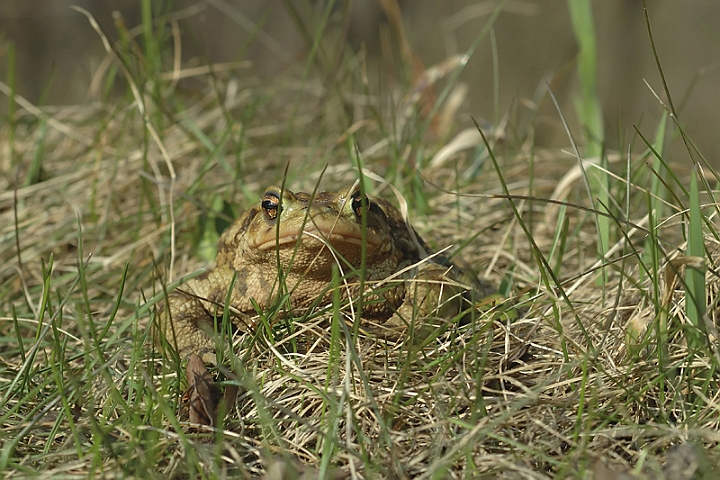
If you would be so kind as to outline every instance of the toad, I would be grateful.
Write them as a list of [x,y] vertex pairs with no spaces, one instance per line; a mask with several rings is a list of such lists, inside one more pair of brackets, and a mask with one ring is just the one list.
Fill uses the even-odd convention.
[[219,239],[216,266],[170,292],[159,313],[158,321],[160,334],[176,349],[182,360],[195,352],[207,363],[215,363],[216,333],[225,308],[234,326],[243,331],[252,331],[260,313],[282,302],[286,311],[301,312],[311,308],[319,309],[333,302],[332,284],[338,286],[340,298],[354,301],[361,297],[361,326],[378,331],[401,333],[411,325],[417,327],[444,320],[448,321],[471,309],[467,292],[480,288],[475,276],[459,272],[456,266],[435,256],[427,256],[427,246],[404,220],[400,212],[386,200],[364,196],[357,184],[337,191],[320,192],[313,195],[302,192],[296,193],[274,186],[266,189],[259,204],[255,205],[230,226]]

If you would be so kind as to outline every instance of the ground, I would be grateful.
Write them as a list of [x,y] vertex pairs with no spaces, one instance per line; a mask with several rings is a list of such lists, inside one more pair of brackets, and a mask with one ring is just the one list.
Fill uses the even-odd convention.
[[[569,151],[546,151],[491,125],[481,136],[470,117],[463,119],[434,95],[453,80],[393,86],[389,91],[369,92],[362,88],[360,65],[350,62],[345,83],[328,84],[325,77],[293,69],[269,83],[249,76],[202,75],[183,93],[162,94],[168,83],[147,84],[121,99],[75,108],[47,110],[22,109],[0,130],[1,158],[0,374],[2,451],[0,469],[15,477],[39,473],[72,476],[221,477],[225,475],[297,478],[302,474],[362,478],[621,478],[711,478],[718,443],[717,254],[711,169],[672,165],[669,170],[648,152],[607,153],[607,205],[601,205],[586,189],[586,170]],[[236,334],[234,353],[221,361],[235,372],[241,394],[218,428],[190,426],[183,416],[184,365],[153,346],[151,325],[166,292],[185,274],[210,265],[219,233],[270,185],[283,182],[296,191],[349,183],[364,174],[377,194],[407,209],[419,233],[435,248],[449,245],[500,292],[477,307],[474,320],[455,323],[427,337],[389,340],[351,329],[343,320],[350,307],[337,302],[305,318],[289,318],[268,310],[256,331]],[[604,257],[598,255],[599,217],[611,219]],[[449,134],[441,135],[423,102],[437,106]],[[457,134],[474,140],[460,148]]]

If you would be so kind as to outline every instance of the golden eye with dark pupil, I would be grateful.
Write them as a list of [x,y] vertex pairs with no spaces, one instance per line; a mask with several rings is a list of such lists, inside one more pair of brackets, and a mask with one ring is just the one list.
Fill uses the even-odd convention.
[[363,209],[367,209],[368,205],[369,205],[369,201],[367,197],[362,195],[361,191],[358,191],[353,194],[352,198],[352,202],[351,206],[355,214],[359,217],[362,215]]
[[273,193],[268,192],[264,196],[261,202],[261,206],[266,216],[270,220],[274,220],[278,214],[279,196]]

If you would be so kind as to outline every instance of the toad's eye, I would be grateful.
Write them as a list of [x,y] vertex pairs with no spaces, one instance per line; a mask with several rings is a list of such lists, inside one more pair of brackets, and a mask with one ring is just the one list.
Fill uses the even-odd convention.
[[369,204],[369,201],[367,197],[363,195],[360,191],[356,191],[352,196],[352,201],[351,206],[354,212],[357,217],[361,217],[363,210],[366,210]]
[[280,200],[279,195],[273,192],[266,192],[261,202],[261,206],[264,212],[266,217],[270,220],[275,220],[278,214]]

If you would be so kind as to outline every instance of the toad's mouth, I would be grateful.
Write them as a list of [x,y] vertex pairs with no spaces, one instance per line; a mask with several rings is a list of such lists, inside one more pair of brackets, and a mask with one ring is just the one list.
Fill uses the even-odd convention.
[[[328,244],[332,246],[337,246],[349,244],[360,246],[363,244],[363,229],[360,225],[343,222],[339,222],[333,219],[314,218],[316,219],[308,219],[304,227],[279,224],[279,230],[274,226],[256,237],[255,241],[251,242],[251,246],[260,250],[266,250],[290,244],[296,244],[300,237],[304,245],[318,248],[323,244]],[[378,233],[367,228],[364,233],[365,244],[369,246],[379,246],[383,241],[383,237]]]

